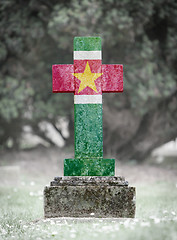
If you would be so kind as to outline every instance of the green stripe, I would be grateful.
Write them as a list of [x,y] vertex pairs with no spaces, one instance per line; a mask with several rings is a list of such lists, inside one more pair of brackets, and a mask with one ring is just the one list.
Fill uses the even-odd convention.
[[99,37],[75,37],[74,40],[74,51],[100,51],[101,49],[101,38]]
[[64,162],[64,176],[114,176],[115,172],[115,159],[65,159]]
[[74,106],[75,118],[75,158],[102,158],[103,156],[103,139],[102,118],[102,104],[75,104]]

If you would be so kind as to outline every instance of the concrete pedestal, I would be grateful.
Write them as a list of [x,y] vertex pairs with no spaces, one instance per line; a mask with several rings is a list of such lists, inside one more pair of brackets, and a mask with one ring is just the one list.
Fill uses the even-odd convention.
[[135,187],[128,187],[128,182],[122,177],[76,177],[72,176],[66,177],[57,177],[51,182],[50,186],[46,186],[44,190],[44,214],[46,218],[63,217],[81,217],[122,218],[133,218],[135,215]]

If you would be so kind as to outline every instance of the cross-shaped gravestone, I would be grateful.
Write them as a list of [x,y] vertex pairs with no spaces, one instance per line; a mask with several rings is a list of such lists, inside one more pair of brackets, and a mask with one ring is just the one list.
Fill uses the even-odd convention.
[[122,65],[102,65],[101,60],[101,38],[97,37],[76,37],[74,40],[74,65],[53,65],[53,92],[74,92],[75,128],[75,159],[65,159],[64,166],[64,176],[60,177],[55,177],[50,186],[46,186],[44,190],[44,211],[45,217],[94,217],[129,217],[135,217],[135,187],[128,187],[128,182],[121,176],[114,176],[115,166],[115,159],[103,159],[103,143],[102,120],[102,92],[119,92],[123,91],[123,69]]
[[102,118],[102,93],[107,92],[123,92],[123,66],[118,64],[114,65],[106,65],[102,64],[101,41],[101,37],[74,37],[74,64],[64,65],[53,65],[52,74],[53,72],[53,92],[58,93],[56,92],[64,93],[69,92],[74,93],[75,140],[75,159],[65,159],[64,164],[64,176],[114,176],[115,168],[115,159],[103,159],[103,141]]

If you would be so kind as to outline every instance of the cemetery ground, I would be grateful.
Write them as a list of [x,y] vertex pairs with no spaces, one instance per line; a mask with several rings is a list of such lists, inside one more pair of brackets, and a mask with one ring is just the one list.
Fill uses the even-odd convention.
[[75,239],[79,240],[96,239],[144,239],[154,239],[158,240],[169,239],[177,239],[177,161],[170,160],[157,164],[152,161],[146,162],[138,165],[135,161],[130,161],[126,163],[117,162],[116,171],[116,175],[123,175],[128,180],[130,185],[136,187],[136,215],[135,219],[93,219],[94,213],[91,214],[91,218],[81,219],[71,219],[67,218],[55,219],[43,219],[43,192],[44,186],[49,184],[52,179],[56,176],[61,176],[63,171],[63,159],[73,155],[65,152],[73,152],[73,150],[62,151],[55,148],[48,149],[44,148],[39,148],[33,150],[17,152],[1,152],[0,156],[0,239],[58,239],[62,240]]

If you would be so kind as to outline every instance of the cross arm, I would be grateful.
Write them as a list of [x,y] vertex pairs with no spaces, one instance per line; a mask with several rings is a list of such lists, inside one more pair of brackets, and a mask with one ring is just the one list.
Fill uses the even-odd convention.
[[122,92],[123,90],[123,65],[117,64],[110,64],[104,65],[103,63],[102,68],[102,92]]
[[75,89],[74,84],[74,76],[71,74],[74,73],[74,66],[71,64],[65,64],[67,65],[62,64],[60,65],[54,65],[52,66],[52,70],[53,88],[53,92],[57,93],[58,92],[62,93],[69,92],[74,92]]

